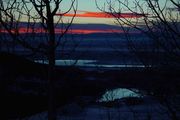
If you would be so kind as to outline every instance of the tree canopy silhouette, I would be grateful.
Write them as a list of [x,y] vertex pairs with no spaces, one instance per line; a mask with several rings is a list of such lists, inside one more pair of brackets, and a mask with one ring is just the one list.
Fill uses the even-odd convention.
[[[76,13],[77,7],[77,0],[71,0],[67,3],[69,3],[69,8],[62,8],[63,6],[63,2],[68,2],[64,0],[1,0],[0,3],[0,24],[2,29],[1,30],[2,33],[6,33],[8,37],[7,39],[10,41],[15,43],[26,49],[30,50],[32,54],[40,53],[45,55],[47,57],[48,61],[48,67],[49,65],[48,72],[48,97],[49,95],[48,104],[48,119],[50,120],[54,120],[56,119],[55,110],[53,84],[54,77],[55,57],[56,48],[59,44],[61,39],[65,34],[72,23]],[[47,37],[43,37],[39,39],[46,39],[43,41],[39,41],[41,42],[36,45],[32,45],[25,39],[27,39],[27,35],[31,30],[31,35],[34,36],[40,32],[44,32],[42,33]],[[63,25],[64,22],[63,15],[71,11],[74,15],[68,21],[68,25],[64,26]],[[59,24],[60,22],[62,26],[61,30],[61,34],[56,35],[55,30],[57,24]],[[38,23],[41,30],[38,33],[36,23]],[[21,30],[22,27],[25,34],[26,35],[21,35],[22,29]],[[61,13],[61,16],[56,16],[57,13]],[[22,25],[21,22],[25,22],[27,24]],[[43,42],[46,41],[48,42]]]

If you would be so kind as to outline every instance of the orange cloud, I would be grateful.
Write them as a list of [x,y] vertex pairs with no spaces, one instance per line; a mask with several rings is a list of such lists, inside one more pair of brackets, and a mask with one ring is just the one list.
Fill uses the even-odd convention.
[[[34,29],[22,27],[18,29],[11,29],[10,32],[15,33],[21,33],[19,34],[30,33],[45,33],[45,30],[41,28],[36,28]],[[9,33],[9,31],[8,31],[4,29],[0,29],[0,33]]]
[[123,31],[121,30],[95,30],[81,29],[76,29],[68,31],[68,33],[77,34],[86,34],[99,33],[113,33],[114,32],[119,33],[123,33]]
[[[76,29],[70,29],[66,32],[69,34],[85,34],[100,33],[124,33],[124,31],[120,29],[99,29],[101,28],[97,29],[84,29],[78,28]],[[33,33],[47,33],[47,31],[42,28],[36,28],[32,29],[32,28],[21,27],[17,29],[12,29],[11,31],[12,33],[16,33],[16,32],[20,34]],[[56,28],[55,31],[56,34],[60,34],[64,32],[66,30],[64,29]],[[8,31],[4,29],[0,29],[0,33],[8,33]],[[140,33],[136,31],[131,31],[133,32],[129,32],[132,33]]]
[[[100,30],[86,29],[71,29],[67,31],[67,33],[72,34],[85,34],[100,33],[112,33],[114,32],[119,33],[123,33],[123,31],[121,30],[114,30],[116,29],[112,30],[111,29],[107,30],[103,30],[99,29]],[[11,30],[12,34],[13,33],[17,32],[21,34],[30,33],[46,33],[48,32],[41,28],[30,29],[29,27],[29,29],[25,28],[20,28],[17,30]],[[60,34],[64,32],[66,30],[59,29],[55,29],[55,33],[58,34]],[[6,30],[0,29],[0,33],[8,33],[8,31]]]
[[[146,16],[147,15],[135,13],[116,13],[112,14],[103,12],[83,12],[85,13],[77,14],[76,13],[76,17],[88,17],[103,18],[138,18]],[[67,13],[68,14],[64,14],[63,16],[69,17],[73,17],[74,15],[75,14],[71,14]],[[61,16],[63,15],[61,14],[56,14],[58,17],[58,15]]]

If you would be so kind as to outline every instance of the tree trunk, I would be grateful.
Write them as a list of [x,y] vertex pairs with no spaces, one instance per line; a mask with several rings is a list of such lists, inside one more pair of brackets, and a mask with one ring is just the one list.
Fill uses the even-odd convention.
[[55,79],[54,74],[55,70],[54,72],[55,64],[55,36],[54,25],[53,16],[49,16],[49,18],[47,22],[49,35],[49,39],[48,58],[49,63],[48,76],[48,120],[56,120],[56,113],[55,102],[54,83]]

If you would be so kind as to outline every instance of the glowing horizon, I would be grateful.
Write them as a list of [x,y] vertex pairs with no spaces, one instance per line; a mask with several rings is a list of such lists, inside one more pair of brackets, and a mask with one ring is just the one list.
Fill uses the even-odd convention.
[[112,13],[100,12],[96,12],[84,11],[86,12],[79,14],[81,13],[77,13],[76,15],[68,13],[64,14],[59,13],[55,15],[58,16],[72,17],[76,16],[74,17],[82,17],[97,18],[140,18],[146,16],[145,14],[131,13],[114,13],[110,14]]
[[[126,33],[122,30],[114,29],[70,29],[65,33],[70,34],[86,34],[101,33]],[[16,33],[16,32],[20,34],[33,33],[47,33],[47,31],[46,31],[42,28],[34,28],[34,29],[23,27],[25,28],[20,27],[22,28],[11,30],[10,32],[15,33]],[[66,30],[64,29],[56,28],[55,31],[56,34],[60,34],[64,32]],[[1,29],[0,28],[0,33],[9,33],[7,30]],[[128,32],[131,33],[140,33],[136,31],[131,31],[133,32]]]

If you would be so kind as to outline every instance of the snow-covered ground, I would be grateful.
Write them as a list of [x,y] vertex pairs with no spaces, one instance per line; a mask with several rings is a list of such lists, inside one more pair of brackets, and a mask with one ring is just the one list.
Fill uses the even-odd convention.
[[[95,103],[84,106],[81,105],[76,102],[70,103],[62,107],[57,110],[57,120],[172,120],[172,114],[168,107],[161,104],[157,100],[152,97],[146,96],[139,96],[138,94],[131,92],[133,91],[128,91],[128,89],[116,89],[113,91],[108,91]],[[47,111],[43,111],[45,112],[38,113],[34,115],[25,118],[21,120],[47,120],[48,116]],[[180,114],[179,111],[175,111],[176,115],[176,116],[180,118]],[[122,96],[122,90],[123,91],[123,95],[125,96]]]
[[[97,105],[95,105],[89,106],[85,108],[81,108],[80,106],[72,105],[74,104],[69,105],[69,108],[63,111],[64,110],[59,110],[57,113],[57,120],[171,120],[166,109],[159,104],[155,103],[153,104],[143,104],[139,105],[129,106],[123,105],[125,106],[114,107],[110,108]],[[24,120],[47,120],[47,111],[44,112],[40,113],[39,113],[35,115],[22,119]]]

